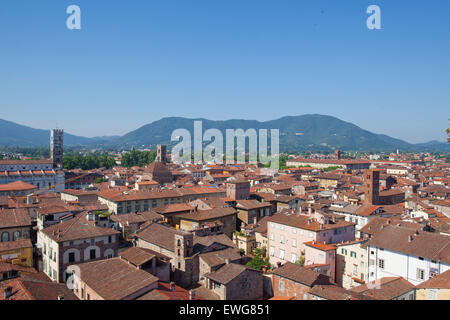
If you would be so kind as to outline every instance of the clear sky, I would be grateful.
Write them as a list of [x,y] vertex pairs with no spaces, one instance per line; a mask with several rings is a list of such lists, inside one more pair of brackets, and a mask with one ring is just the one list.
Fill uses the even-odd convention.
[[[271,120],[287,115],[315,113],[331,115],[377,133],[383,133],[412,142],[423,142],[435,139],[444,141],[450,113],[450,0],[370,0],[157,0],[70,0],[2,0],[0,4],[0,118],[39,128],[61,127],[70,133],[87,136],[123,134],[166,116],[204,117],[215,120],[242,119]],[[73,3],[81,7],[82,30],[68,30],[66,26],[66,8]],[[367,7],[372,4],[380,5],[382,30],[370,30],[366,27]]]

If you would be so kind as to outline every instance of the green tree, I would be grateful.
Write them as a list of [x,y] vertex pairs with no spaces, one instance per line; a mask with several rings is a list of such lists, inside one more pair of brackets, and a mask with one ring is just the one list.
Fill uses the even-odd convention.
[[302,266],[304,266],[305,262],[305,258],[306,257],[302,256],[299,258],[300,259],[296,261],[295,264]]
[[153,163],[156,158],[156,151],[142,151],[132,150],[122,156],[122,165],[126,167],[138,166],[143,167],[147,165]]
[[[450,128],[448,128],[447,127],[446,132],[448,136],[447,138],[447,142],[450,142]],[[450,119],[449,120],[450,122]]]
[[63,167],[68,170],[77,169],[89,170],[94,169],[105,167],[109,169],[115,165],[115,160],[111,157],[103,155],[88,155],[84,156],[76,155],[71,156],[64,156],[63,161]]
[[257,248],[253,252],[254,257],[246,265],[257,270],[262,270],[263,267],[269,268],[272,266],[271,265],[268,259],[264,257],[264,254],[265,250]]

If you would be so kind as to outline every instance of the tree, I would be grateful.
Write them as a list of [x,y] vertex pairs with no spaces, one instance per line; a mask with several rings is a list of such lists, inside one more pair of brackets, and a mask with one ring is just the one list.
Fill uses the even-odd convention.
[[253,259],[248,262],[247,265],[248,266],[257,270],[262,270],[263,267],[269,268],[272,266],[271,265],[268,259],[263,257],[264,253],[263,249],[256,248],[253,252],[254,257],[253,258]]
[[304,266],[305,262],[305,258],[306,257],[302,256],[299,258],[300,259],[296,261],[295,264],[302,266]]
[[143,167],[147,165],[153,163],[156,158],[156,151],[141,151],[133,150],[123,155],[122,160],[122,165],[126,167],[130,167],[135,166]]
[[[450,128],[448,128],[447,127],[446,132],[448,136],[447,138],[447,142],[450,142]],[[449,120],[450,122],[450,119]]]
[[111,157],[104,155],[97,155],[93,154],[93,155],[82,156],[78,155],[70,156],[64,156],[63,161],[63,167],[68,170],[77,169],[89,170],[94,169],[105,167],[109,169],[115,165],[115,161],[113,157]]

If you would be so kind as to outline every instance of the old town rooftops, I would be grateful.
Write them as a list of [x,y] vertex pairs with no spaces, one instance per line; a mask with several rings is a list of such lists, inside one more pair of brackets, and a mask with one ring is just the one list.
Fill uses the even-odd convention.
[[273,271],[273,274],[306,285],[310,287],[317,284],[329,284],[329,277],[318,272],[312,270],[290,262],[286,262],[285,264],[278,268]]
[[76,215],[73,219],[56,224],[48,227],[40,231],[41,232],[57,242],[61,242],[77,240],[82,239],[88,239],[92,238],[113,235],[117,235],[121,233],[113,229],[100,227],[95,226],[88,223],[87,217],[87,212]]
[[262,208],[270,207],[273,205],[269,202],[265,203],[260,202],[256,200],[236,200],[237,206],[238,209],[250,210]]
[[107,189],[102,191],[98,193],[98,196],[107,200],[116,202],[135,201],[156,199],[171,198],[180,198],[184,196],[194,195],[194,196],[210,194],[225,193],[225,190],[217,187],[207,186],[193,186],[195,187],[184,188],[164,189],[160,189],[153,191],[137,191],[133,190],[125,191],[121,191],[113,189]]
[[233,263],[228,263],[223,266],[217,270],[210,273],[204,275],[204,277],[208,278],[216,282],[226,285],[242,273],[247,270],[249,270],[252,272],[262,272],[246,266],[242,265]]
[[450,289],[450,269],[447,271],[435,276],[424,282],[423,282],[416,286],[417,289]]
[[21,181],[16,181],[9,183],[0,185],[0,192],[7,191],[21,191],[32,190],[37,189],[37,187],[31,184]]
[[331,251],[336,250],[336,246],[322,242],[313,240],[314,241],[305,242],[304,244],[307,246],[323,251]]
[[368,296],[378,300],[391,300],[414,290],[414,285],[409,282],[401,277],[385,277],[375,281],[373,281],[368,284],[364,284],[350,289],[351,291],[362,294],[365,296]]
[[81,276],[81,280],[96,293],[106,300],[118,300],[125,299],[139,291],[145,289],[158,282],[158,278],[145,271],[128,264],[119,257],[114,258],[78,264]]
[[289,226],[298,228],[317,232],[318,231],[340,228],[349,227],[354,227],[356,223],[349,222],[339,219],[338,218],[335,222],[331,221],[328,223],[320,223],[315,219],[306,215],[301,214],[293,212],[290,212],[285,210],[276,214],[268,218],[269,224],[271,222]]
[[31,226],[31,219],[27,209],[1,209],[0,212],[0,229],[7,228],[20,227],[27,226]]

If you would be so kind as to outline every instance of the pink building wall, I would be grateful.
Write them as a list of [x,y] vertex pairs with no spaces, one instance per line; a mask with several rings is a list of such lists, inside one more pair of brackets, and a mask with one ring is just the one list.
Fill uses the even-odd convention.
[[[306,247],[303,243],[315,240],[319,242],[324,242],[328,244],[333,243],[337,243],[343,241],[353,241],[355,238],[355,230],[354,226],[348,226],[337,229],[326,229],[315,232],[304,229],[296,228],[284,225],[284,229],[273,227],[272,222],[268,222],[268,244],[269,260],[272,265],[276,266],[278,262],[284,263],[288,261],[292,262],[291,258],[293,253],[297,255],[297,260]],[[284,250],[284,259],[280,258],[280,250]],[[284,243],[281,243],[282,236],[284,236]],[[296,229],[296,234],[291,230]],[[340,231],[335,233],[334,230],[338,230]]]

